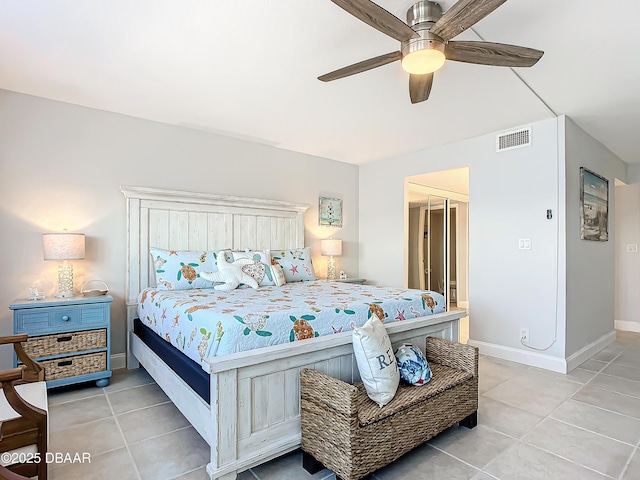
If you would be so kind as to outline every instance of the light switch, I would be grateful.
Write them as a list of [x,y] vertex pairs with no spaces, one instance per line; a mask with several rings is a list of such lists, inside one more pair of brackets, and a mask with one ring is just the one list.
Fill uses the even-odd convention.
[[627,244],[626,249],[627,252],[632,253],[637,253],[638,251],[638,245],[636,244]]
[[519,249],[530,250],[531,248],[531,239],[519,239]]

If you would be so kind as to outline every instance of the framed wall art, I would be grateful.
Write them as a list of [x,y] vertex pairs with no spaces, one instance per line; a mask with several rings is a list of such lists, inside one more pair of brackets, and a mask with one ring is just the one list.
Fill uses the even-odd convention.
[[580,171],[580,206],[581,228],[581,239],[595,241],[608,241],[608,212],[609,190],[607,179],[581,166]]
[[342,200],[335,198],[319,197],[319,226],[327,226],[342,227]]

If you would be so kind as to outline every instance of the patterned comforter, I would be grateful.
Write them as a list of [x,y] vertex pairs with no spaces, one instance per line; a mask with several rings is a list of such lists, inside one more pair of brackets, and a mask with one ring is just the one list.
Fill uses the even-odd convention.
[[152,288],[143,290],[138,297],[138,313],[140,319],[160,336],[199,363],[205,358],[306,339],[351,330],[353,324],[360,326],[374,313],[387,323],[444,312],[444,297],[434,292],[324,281],[304,282],[288,283],[281,287],[269,286],[257,289],[241,288],[228,292],[221,292],[211,289],[198,289],[174,291],[162,291]]

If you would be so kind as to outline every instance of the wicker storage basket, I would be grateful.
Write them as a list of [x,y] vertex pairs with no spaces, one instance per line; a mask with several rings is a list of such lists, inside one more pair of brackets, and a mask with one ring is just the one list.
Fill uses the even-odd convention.
[[40,361],[45,370],[45,381],[49,381],[64,378],[87,374],[106,370],[106,352],[99,352],[93,354],[73,356],[64,358],[60,358],[52,360]]
[[303,467],[312,474],[325,467],[333,471],[340,480],[359,480],[373,473],[457,422],[471,429],[477,424],[478,394],[478,351],[475,347],[455,343],[444,339],[428,337],[426,348],[427,357],[433,373],[432,380],[422,387],[401,385],[393,400],[382,408],[369,399],[362,384],[352,385],[311,369],[302,369],[300,373],[302,450],[303,454]]
[[75,332],[61,333],[36,337],[31,337],[22,345],[25,351],[31,358],[36,358],[90,350],[102,348],[106,348],[107,344],[107,329],[94,330]]

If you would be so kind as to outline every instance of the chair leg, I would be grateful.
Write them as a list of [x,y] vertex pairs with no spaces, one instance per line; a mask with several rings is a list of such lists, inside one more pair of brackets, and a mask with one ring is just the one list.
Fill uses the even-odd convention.
[[470,429],[475,427],[476,425],[477,427],[477,411],[476,411],[471,414],[459,422],[459,425]]
[[38,465],[38,474],[37,476],[38,480],[47,480],[48,471],[47,470],[48,465],[46,461],[46,451],[45,453],[45,457],[40,458],[40,462]]
[[40,453],[40,462],[38,466],[38,480],[47,480],[48,470],[48,465],[46,459],[46,455],[48,448],[47,442],[48,438],[47,428],[48,428],[46,416],[44,420],[39,422],[38,436],[37,443],[38,452]]
[[309,474],[314,474],[320,471],[325,468],[323,464],[317,460],[310,454],[302,450],[302,459],[303,467]]

